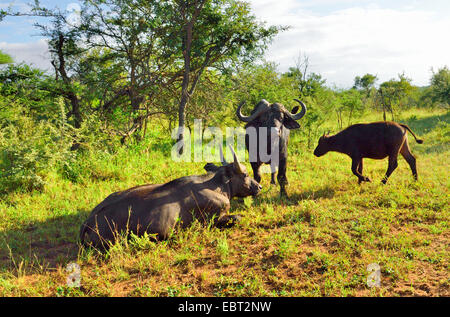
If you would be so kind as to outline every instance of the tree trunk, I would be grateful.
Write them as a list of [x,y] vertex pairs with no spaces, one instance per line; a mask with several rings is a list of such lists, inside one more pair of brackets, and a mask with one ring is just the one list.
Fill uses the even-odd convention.
[[[58,38],[57,47],[58,65],[57,70],[61,76],[65,87],[65,97],[69,100],[72,109],[70,113],[73,117],[74,121],[74,127],[77,129],[81,128],[82,118],[80,108],[80,102],[78,97],[75,93],[71,84],[71,80],[68,75],[65,68],[65,59],[63,49],[65,38],[61,33]],[[79,148],[80,144],[75,140],[71,147],[71,150],[75,150]],[[56,63],[52,62],[52,63],[56,69]]]
[[191,55],[190,57],[191,50],[192,36],[193,22],[191,21],[185,25],[186,32],[186,36],[184,39],[184,48],[183,52],[184,58],[184,72],[183,76],[181,97],[179,105],[178,113],[178,117],[179,136],[177,141],[180,145],[179,154],[183,154],[184,148],[184,130],[186,123],[186,112],[185,114],[186,107],[189,101],[189,92],[188,90],[190,78],[190,67]]
[[[184,71],[182,85],[182,90],[178,112],[178,125],[180,133],[177,141],[180,145],[179,154],[181,155],[184,150],[184,131],[186,123],[186,114],[185,112],[190,98],[194,90],[201,73],[201,70],[191,85],[191,89],[189,90],[190,81],[191,81],[190,75],[191,71],[191,48],[193,37],[193,29],[197,19],[206,1],[207,0],[198,0],[193,2],[187,1],[180,1],[180,12],[185,24],[185,32],[183,40]],[[189,18],[189,10],[192,5],[195,9],[190,19]]]

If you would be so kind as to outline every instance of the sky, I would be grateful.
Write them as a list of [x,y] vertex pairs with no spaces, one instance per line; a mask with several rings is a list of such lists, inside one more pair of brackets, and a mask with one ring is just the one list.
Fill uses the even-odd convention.
[[[353,86],[355,76],[362,76],[367,73],[377,75],[379,83],[395,78],[403,72],[416,86],[428,86],[432,73],[432,69],[436,70],[445,66],[450,66],[450,1],[446,0],[281,0],[248,0],[257,19],[270,25],[290,26],[288,30],[278,34],[266,51],[265,59],[277,64],[278,70],[283,72],[296,65],[300,56],[307,56],[309,61],[309,70],[322,75],[329,87],[348,88]],[[24,61],[42,69],[51,69],[45,39],[41,38],[33,25],[33,19],[25,17],[8,17],[0,23],[0,50],[10,54],[16,62]],[[71,0],[41,0],[41,5],[69,10],[78,2]],[[25,8],[28,1],[0,0],[0,9],[8,7],[12,2],[16,8]]]

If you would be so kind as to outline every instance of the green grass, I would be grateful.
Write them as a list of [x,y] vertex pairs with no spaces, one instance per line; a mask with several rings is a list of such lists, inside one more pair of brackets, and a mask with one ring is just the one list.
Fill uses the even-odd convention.
[[[416,155],[419,181],[414,183],[409,167],[403,158],[385,186],[379,184],[387,168],[387,160],[366,160],[364,173],[374,181],[360,185],[350,171],[351,159],[341,154],[331,153],[317,159],[297,132],[291,134],[288,170],[288,198],[279,199],[277,186],[270,186],[270,174],[263,174],[263,192],[259,197],[232,201],[231,212],[244,215],[242,221],[234,228],[223,230],[203,226],[197,222],[185,230],[177,230],[169,240],[156,243],[145,237],[118,242],[104,257],[91,250],[80,250],[77,241],[79,227],[92,209],[111,192],[146,183],[161,183],[186,175],[203,173],[203,163],[175,163],[170,160],[170,142],[163,137],[151,138],[146,145],[121,149],[117,154],[86,157],[86,161],[74,167],[78,179],[64,177],[55,172],[47,176],[43,192],[12,193],[0,199],[0,296],[409,296],[413,295],[450,296],[449,265],[449,189],[450,113],[413,110],[403,114],[398,121],[406,123],[426,142],[418,146],[410,136],[411,151]],[[66,264],[77,262],[81,269],[81,288],[66,287]],[[369,288],[366,283],[369,273],[366,266],[375,262],[381,266],[381,287]],[[367,115],[361,122],[379,120],[379,116]],[[323,129],[337,128],[330,122]]]

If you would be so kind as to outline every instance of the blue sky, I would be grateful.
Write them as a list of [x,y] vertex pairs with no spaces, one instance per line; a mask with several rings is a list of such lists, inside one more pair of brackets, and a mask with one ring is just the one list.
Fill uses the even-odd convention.
[[[40,38],[39,33],[33,26],[34,21],[45,21],[45,18],[39,19],[28,17],[8,17],[2,22],[0,22],[0,42],[15,43],[24,43],[36,41]],[[12,5],[14,9],[19,9],[24,11],[28,8],[27,4],[32,2],[35,0],[27,0],[23,1],[15,0],[0,0],[0,9],[5,9]],[[40,0],[41,5],[51,8],[58,7],[64,11],[71,3],[77,3],[77,1],[71,0]]]
[[[403,72],[417,85],[427,85],[431,76],[431,68],[437,69],[446,65],[450,67],[450,43],[448,39],[450,30],[450,0],[358,0],[249,0],[254,14],[261,20],[273,25],[289,25],[291,28],[277,36],[267,51],[266,59],[276,63],[280,71],[284,71],[297,62],[299,56],[308,56],[310,64],[310,71],[320,73],[327,81],[327,85],[345,88],[352,86],[354,77],[368,73],[377,74],[379,83],[396,77]],[[45,40],[39,37],[37,32],[33,27],[33,19],[25,17],[7,17],[0,25],[0,49],[10,54],[17,62],[25,61],[41,68],[50,68]],[[58,6],[61,10],[79,2],[71,0],[40,0],[41,4],[48,7]],[[12,3],[17,7],[25,8],[26,1],[0,0],[0,8],[4,8]]]

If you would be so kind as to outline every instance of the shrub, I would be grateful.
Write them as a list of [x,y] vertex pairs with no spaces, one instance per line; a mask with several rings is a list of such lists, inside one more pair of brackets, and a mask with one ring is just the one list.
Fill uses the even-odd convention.
[[19,190],[31,191],[32,190],[42,190],[45,183],[45,171],[51,170],[53,166],[63,160],[68,154],[71,143],[68,131],[68,127],[65,123],[65,117],[62,112],[61,119],[53,123],[46,121],[38,121],[27,115],[24,108],[5,98],[0,101],[0,193],[4,193]]

